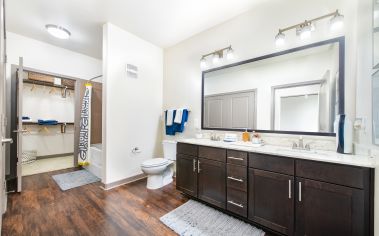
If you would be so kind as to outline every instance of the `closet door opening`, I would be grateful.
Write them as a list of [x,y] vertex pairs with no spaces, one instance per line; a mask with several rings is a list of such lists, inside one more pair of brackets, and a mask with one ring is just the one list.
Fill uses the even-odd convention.
[[7,188],[8,192],[20,192],[22,184],[20,177],[75,167],[74,157],[75,111],[75,81],[77,80],[54,74],[42,72],[29,68],[25,68],[20,65],[12,65],[10,87],[9,91],[11,99],[10,117],[7,118],[10,122],[9,128],[15,137],[17,137],[15,144],[6,157],[7,177]]

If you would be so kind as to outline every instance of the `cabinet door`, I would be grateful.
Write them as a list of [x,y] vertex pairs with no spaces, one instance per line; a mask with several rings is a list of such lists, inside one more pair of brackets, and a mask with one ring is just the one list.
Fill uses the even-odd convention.
[[248,215],[249,219],[260,224],[286,235],[293,235],[294,221],[294,177],[287,175],[266,171],[249,168],[249,198]]
[[318,235],[349,236],[368,235],[368,232],[364,231],[365,226],[363,190],[312,180],[297,178],[296,183],[297,190],[296,211],[296,235],[305,235],[309,236]]
[[197,159],[196,157],[180,154],[177,155],[176,176],[176,185],[177,189],[183,192],[192,196],[197,197]]
[[200,157],[198,160],[198,197],[202,200],[218,207],[225,209],[226,197],[226,172],[225,167],[226,169],[225,163],[206,159]]

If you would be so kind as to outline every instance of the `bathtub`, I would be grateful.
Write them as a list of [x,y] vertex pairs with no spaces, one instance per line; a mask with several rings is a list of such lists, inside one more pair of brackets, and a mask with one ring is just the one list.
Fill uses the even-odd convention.
[[100,143],[96,144],[91,144],[89,154],[89,163],[91,163],[87,166],[85,166],[86,169],[96,176],[101,179],[102,161],[102,144]]

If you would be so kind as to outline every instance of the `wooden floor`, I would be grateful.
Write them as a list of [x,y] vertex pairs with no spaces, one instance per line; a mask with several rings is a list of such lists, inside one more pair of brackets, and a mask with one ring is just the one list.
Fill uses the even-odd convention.
[[91,184],[62,192],[50,176],[57,174],[72,171],[71,169],[28,176],[23,178],[23,193],[9,194],[8,208],[3,220],[2,235],[102,235],[176,235],[172,231],[160,222],[159,218],[187,201],[187,198],[179,193],[172,184],[161,189],[152,191],[146,189],[146,179],[107,191],[100,189],[99,183]]

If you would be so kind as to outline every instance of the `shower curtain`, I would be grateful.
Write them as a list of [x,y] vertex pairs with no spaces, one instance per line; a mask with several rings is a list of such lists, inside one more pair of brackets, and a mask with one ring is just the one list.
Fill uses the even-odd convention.
[[80,128],[79,141],[78,160],[78,164],[81,166],[89,165],[90,138],[91,122],[91,104],[92,86],[90,83],[86,83],[85,86],[85,90],[82,102],[81,110],[80,115]]

